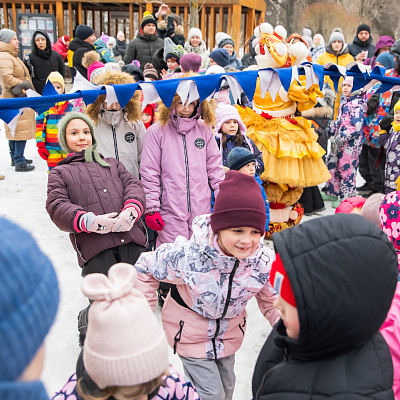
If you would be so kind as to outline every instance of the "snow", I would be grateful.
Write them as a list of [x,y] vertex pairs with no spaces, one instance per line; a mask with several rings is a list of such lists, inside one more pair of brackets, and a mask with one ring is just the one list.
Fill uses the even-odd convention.
[[[51,221],[45,209],[47,182],[47,163],[39,157],[34,140],[28,141],[25,153],[26,158],[31,158],[36,169],[28,173],[16,173],[10,165],[10,158],[8,154],[8,144],[5,138],[3,125],[1,126],[0,139],[0,172],[6,175],[6,179],[0,182],[0,215],[12,220],[30,232],[37,241],[41,249],[48,255],[54,266],[58,276],[61,294],[61,299],[56,320],[46,340],[46,359],[42,379],[50,396],[56,391],[60,390],[70,376],[75,370],[76,361],[80,350],[78,343],[77,316],[79,311],[88,305],[87,300],[80,291],[81,277],[76,255],[69,240],[68,234],[59,230]],[[247,330],[242,347],[237,351],[235,370],[237,379],[234,400],[251,399],[251,379],[257,356],[271,329],[268,322],[262,315],[258,308],[256,301],[252,298],[247,308],[248,313]],[[183,371],[179,357],[170,351],[170,361],[178,370]],[[326,202],[327,209],[318,215],[329,215],[334,213],[330,202]],[[303,221],[317,217],[303,217]]]

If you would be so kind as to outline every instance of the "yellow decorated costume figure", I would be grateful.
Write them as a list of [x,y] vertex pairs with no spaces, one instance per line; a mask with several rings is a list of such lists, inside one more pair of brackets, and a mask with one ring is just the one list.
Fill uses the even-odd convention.
[[[271,90],[272,94],[263,87],[263,73],[260,72],[253,100],[253,110],[249,108],[239,110],[241,118],[247,127],[247,134],[254,142],[263,154],[265,172],[261,175],[270,205],[271,213],[270,234],[300,223],[304,211],[297,203],[305,187],[318,185],[330,179],[330,174],[321,157],[326,153],[317,142],[318,137],[308,120],[301,117],[295,116],[296,111],[302,112],[313,108],[317,103],[317,97],[324,97],[318,85],[314,83],[307,88],[305,77],[298,83],[293,77],[287,92],[282,85],[275,91]],[[255,28],[254,32],[259,41],[255,46],[257,65],[248,69],[277,68],[290,67],[304,62],[308,53],[307,47],[303,43],[298,42],[289,46],[285,43],[286,31],[281,25],[274,29],[270,24],[264,23]],[[270,82],[270,88],[274,87]]]

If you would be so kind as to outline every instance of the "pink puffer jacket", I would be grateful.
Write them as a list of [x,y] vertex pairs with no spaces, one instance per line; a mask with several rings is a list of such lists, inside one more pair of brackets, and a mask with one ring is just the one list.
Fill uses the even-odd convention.
[[249,257],[241,260],[224,255],[214,244],[214,234],[211,229],[209,215],[196,217],[193,223],[193,236],[189,241],[180,235],[173,244],[163,244],[156,251],[142,254],[135,266],[139,273],[137,286],[145,295],[151,306],[154,307],[157,299],[156,292],[160,281],[176,284],[176,289],[168,295],[163,308],[162,317],[164,329],[170,346],[180,355],[187,357],[215,359],[233,355],[241,345],[246,327],[246,304],[255,295],[260,309],[272,326],[279,320],[281,314],[272,306],[276,295],[268,281],[271,265],[274,259],[274,253],[260,242],[260,247]]

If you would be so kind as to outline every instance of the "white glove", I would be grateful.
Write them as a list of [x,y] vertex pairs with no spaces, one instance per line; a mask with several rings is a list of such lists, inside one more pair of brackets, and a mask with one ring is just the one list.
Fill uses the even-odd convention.
[[119,214],[115,212],[111,213],[102,215],[96,215],[91,212],[84,214],[80,223],[84,226],[84,230],[95,233],[104,234],[111,232],[113,227],[117,220],[117,219],[113,218]]
[[138,213],[134,207],[129,207],[128,205],[128,207],[121,211],[112,229],[112,232],[126,232],[131,230],[134,224],[138,217]]

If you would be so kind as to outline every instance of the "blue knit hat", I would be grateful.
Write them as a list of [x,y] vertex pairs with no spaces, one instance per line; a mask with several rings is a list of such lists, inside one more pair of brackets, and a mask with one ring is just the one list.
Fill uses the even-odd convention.
[[213,60],[220,66],[224,68],[225,67],[230,63],[230,57],[228,51],[225,49],[219,48],[214,50],[210,53],[209,57]]
[[395,64],[394,55],[388,51],[379,54],[376,59],[376,62],[380,62],[386,69],[391,69],[395,67]]
[[58,307],[59,299],[59,290],[56,274],[50,261],[38,247],[31,235],[13,223],[0,217],[0,341],[1,345],[0,358],[0,382],[17,380],[28,366],[42,345],[49,330],[54,321]]
[[253,153],[246,148],[242,147],[234,147],[230,152],[227,159],[228,165],[228,166],[231,170],[235,170],[237,171],[239,170],[246,165],[252,162],[255,162],[255,157]]

